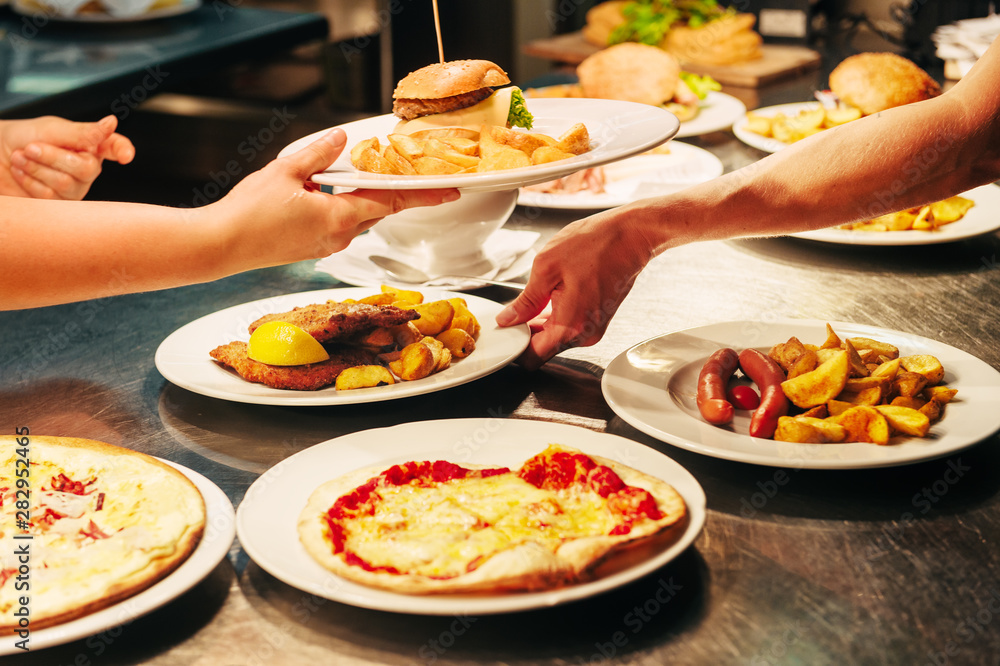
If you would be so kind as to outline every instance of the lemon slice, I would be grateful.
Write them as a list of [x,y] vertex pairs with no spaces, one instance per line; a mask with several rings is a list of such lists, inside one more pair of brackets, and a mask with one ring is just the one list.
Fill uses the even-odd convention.
[[262,324],[251,335],[248,346],[248,358],[267,364],[283,366],[300,365],[321,362],[329,359],[329,355],[320,342],[303,329],[290,323],[275,321]]

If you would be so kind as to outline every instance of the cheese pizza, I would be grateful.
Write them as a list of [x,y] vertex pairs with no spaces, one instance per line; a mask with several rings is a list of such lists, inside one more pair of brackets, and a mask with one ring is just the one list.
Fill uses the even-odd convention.
[[145,589],[178,567],[197,546],[205,525],[205,504],[199,491],[184,474],[149,455],[91,440],[30,435],[18,437],[0,436],[0,543],[0,635],[57,624],[94,612]]
[[413,461],[390,467],[358,470],[323,484],[313,492],[300,516],[297,529],[303,546],[317,562],[340,576],[359,583],[403,593],[509,592],[555,588],[585,580],[592,569],[612,552],[678,524],[687,513],[682,497],[668,483],[615,462],[555,444],[514,470],[504,467],[462,466],[445,461]]

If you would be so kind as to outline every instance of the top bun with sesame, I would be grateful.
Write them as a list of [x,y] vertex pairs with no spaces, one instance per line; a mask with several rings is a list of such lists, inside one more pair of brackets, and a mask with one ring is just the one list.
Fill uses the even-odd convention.
[[940,85],[922,69],[906,58],[890,53],[862,53],[846,58],[832,71],[829,78],[830,89],[844,103],[860,109],[864,115],[870,115],[890,108],[928,99],[941,95]]

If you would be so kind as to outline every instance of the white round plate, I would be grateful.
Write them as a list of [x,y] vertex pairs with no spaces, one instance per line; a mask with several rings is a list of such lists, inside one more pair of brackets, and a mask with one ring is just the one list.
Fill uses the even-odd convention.
[[[698,136],[712,132],[728,130],[746,111],[745,105],[737,98],[721,92],[710,91],[699,106],[699,113],[695,118],[681,123],[675,138]],[[569,83],[537,88],[528,92],[529,106],[534,106],[536,99],[563,98],[572,94],[574,99],[580,95],[579,84]]]
[[13,11],[24,16],[44,18],[48,20],[71,23],[127,23],[154,20],[188,13],[196,10],[202,5],[201,0],[184,0],[176,4],[133,15],[123,16],[115,16],[108,13],[100,12],[66,15],[57,13],[40,11],[36,4],[25,0],[15,0],[10,4]]
[[[118,603],[74,620],[50,627],[31,631],[29,646],[34,650],[60,645],[96,634],[120,625],[126,625],[168,603],[201,582],[226,556],[236,535],[235,514],[232,503],[221,489],[203,475],[170,461],[162,460],[186,475],[196,486],[203,496],[206,509],[206,524],[202,539],[189,557],[175,570],[154,585]],[[13,644],[20,639],[15,635],[0,638],[0,655],[19,654],[23,652]]]
[[[740,118],[736,120],[732,127],[735,136],[748,145],[768,153],[774,153],[786,147],[790,144],[771,137],[765,137],[747,129],[747,116],[745,112]],[[752,111],[754,115],[772,117],[780,113],[790,116],[795,116],[801,111],[820,107],[820,102],[800,102],[759,108]]]
[[517,203],[524,206],[567,209],[601,209],[623,205],[639,199],[671,193],[719,176],[725,171],[721,161],[709,151],[674,140],[659,150],[670,150],[667,154],[652,153],[635,156],[602,167],[605,174],[605,193],[594,194],[587,190],[571,193],[547,193],[521,189]]
[[[674,136],[680,124],[674,115],[661,108],[635,103],[606,100],[578,99],[534,99],[528,104],[535,120],[531,131],[557,137],[577,123],[585,123],[590,137],[592,149],[586,153],[565,160],[515,169],[444,176],[394,176],[357,171],[350,163],[350,148],[362,140],[375,137],[384,142],[400,120],[394,115],[387,114],[340,125],[347,133],[346,149],[327,170],[311,177],[318,184],[342,187],[383,189],[421,189],[455,187],[470,191],[501,191],[555,179],[579,170],[600,165],[637,154],[659,145]],[[330,130],[323,130],[295,141],[280,152],[279,157],[301,149]]]
[[[237,512],[237,532],[243,548],[262,569],[291,586],[316,595],[350,605],[393,612],[438,615],[466,614],[475,615],[503,613],[548,607],[608,591],[658,569],[682,553],[701,532],[706,515],[704,492],[693,476],[673,460],[652,449],[628,439],[563,424],[527,420],[494,418],[426,421],[357,432],[318,444],[287,458],[264,474],[250,487]],[[490,595],[407,595],[364,586],[336,576],[314,561],[298,540],[296,521],[314,489],[328,480],[362,467],[397,464],[404,461],[445,459],[457,464],[487,464],[515,468],[554,442],[564,443],[592,455],[607,457],[669,482],[682,496],[687,504],[688,522],[667,548],[652,553],[593,581],[549,591]]]
[[367,403],[425,394],[464,384],[492,373],[516,359],[527,347],[531,335],[527,325],[505,328],[496,327],[495,316],[503,308],[501,304],[479,297],[427,288],[419,289],[428,301],[460,296],[465,299],[471,312],[477,317],[482,328],[475,352],[466,358],[454,361],[451,366],[424,379],[365,389],[338,391],[332,386],[315,391],[282,390],[246,381],[230,370],[223,368],[210,358],[209,352],[217,346],[236,340],[248,341],[248,325],[265,314],[288,311],[295,307],[335,300],[358,299],[378,292],[370,288],[346,288],[305,292],[274,297],[234,306],[205,316],[182,327],[168,336],[158,347],[154,360],[157,369],[168,381],[198,394],[242,403],[288,406],[317,406]]
[[822,469],[856,469],[901,465],[946,456],[981,441],[1000,429],[1000,415],[995,408],[1000,402],[1000,374],[989,365],[967,353],[940,342],[911,334],[851,323],[830,322],[840,338],[860,336],[888,342],[899,347],[901,355],[932,354],[940,360],[946,371],[944,383],[958,390],[956,401],[947,406],[943,420],[933,424],[927,438],[895,437],[888,446],[865,443],[825,444],[798,444],[749,437],[749,412],[738,410],[733,424],[723,427],[711,425],[702,419],[696,404],[697,375],[710,354],[725,346],[740,350],[751,346],[765,351],[795,335],[804,343],[821,343],[826,339],[825,320],[779,320],[771,322],[739,321],[714,324],[662,335],[638,344],[615,358],[608,366],[602,378],[603,395],[617,415],[642,432],[680,448],[723,459],[780,467]]
[[[378,287],[385,284],[407,289],[414,289],[413,285],[398,283],[386,275],[385,271],[371,262],[368,257],[374,255],[385,256],[407,262],[412,260],[388,244],[376,233],[366,233],[355,238],[347,248],[317,261],[314,269],[328,274],[342,282],[358,286]],[[501,228],[492,234],[483,244],[483,252],[487,261],[495,267],[502,266],[498,272],[495,268],[479,277],[510,281],[530,271],[535,254],[531,248],[541,235],[536,232]],[[483,288],[485,283],[464,279],[434,281],[435,288],[459,291]]]
[[960,195],[974,201],[975,205],[959,220],[931,231],[925,230],[913,230],[882,232],[847,230],[834,227],[792,234],[793,237],[830,243],[854,245],[919,245],[951,242],[993,232],[1000,228],[1000,186],[989,184],[971,190]]

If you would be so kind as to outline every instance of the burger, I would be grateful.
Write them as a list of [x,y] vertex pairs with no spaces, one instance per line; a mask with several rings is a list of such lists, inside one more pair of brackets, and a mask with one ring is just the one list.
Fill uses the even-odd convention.
[[512,85],[506,72],[494,63],[486,60],[458,60],[432,64],[412,72],[398,82],[393,94],[393,113],[402,120],[395,128],[396,133],[411,134],[420,130],[449,127],[460,127],[476,131],[483,125],[516,126],[531,129],[533,120],[520,89]]
[[673,113],[682,121],[690,120],[697,115],[700,103],[710,90],[719,90],[719,84],[709,77],[702,77],[682,71],[676,58],[658,47],[632,42],[626,42],[598,51],[581,62],[576,70],[583,97],[629,101],[662,106]]
[[935,97],[941,94],[941,88],[935,80],[910,60],[892,53],[861,53],[844,59],[829,75],[830,90],[845,104],[858,108],[866,116],[894,107]]

